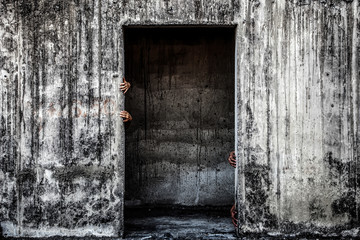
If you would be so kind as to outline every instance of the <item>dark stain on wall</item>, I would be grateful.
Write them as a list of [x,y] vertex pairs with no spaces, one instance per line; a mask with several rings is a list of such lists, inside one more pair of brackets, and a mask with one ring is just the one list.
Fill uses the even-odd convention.
[[88,180],[96,179],[97,180],[101,181],[102,183],[109,179],[114,175],[113,170],[102,167],[77,166],[73,166],[71,167],[66,167],[59,169],[60,168],[55,169],[54,174],[54,178],[58,179],[61,182],[73,182],[74,179],[79,178],[84,178]]
[[251,224],[255,224],[261,221],[264,225],[264,227],[269,228],[277,225],[277,219],[275,215],[270,212],[269,206],[267,201],[269,188],[271,184],[269,175],[270,171],[269,166],[260,165],[256,163],[256,157],[252,155],[252,160],[244,166],[245,171],[244,173],[247,180],[247,184],[246,188],[247,192],[246,196],[246,200],[248,203],[248,209],[246,209],[246,222]]
[[322,202],[318,199],[314,199],[310,201],[309,205],[310,217],[312,221],[315,221],[326,217],[325,212],[325,210],[321,203]]
[[201,11],[200,13],[201,9],[201,0],[194,0],[195,12],[195,19],[199,19],[201,16]]
[[31,196],[34,192],[35,185],[36,179],[36,174],[34,170],[32,169],[24,169],[20,171],[17,176],[17,185],[19,189],[24,197],[28,197]]
[[348,214],[350,218],[352,223],[354,224],[358,221],[357,217],[359,213],[356,210],[356,186],[360,183],[357,176],[356,170],[352,162],[348,161],[346,162],[333,156],[333,152],[327,152],[324,159],[328,166],[329,172],[330,184],[341,187],[343,192],[341,198],[337,199],[331,203],[332,213],[334,216],[339,215]]

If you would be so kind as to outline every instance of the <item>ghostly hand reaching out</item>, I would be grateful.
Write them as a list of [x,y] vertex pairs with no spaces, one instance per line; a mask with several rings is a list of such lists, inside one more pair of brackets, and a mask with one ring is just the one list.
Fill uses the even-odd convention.
[[228,159],[229,162],[231,166],[234,166],[232,167],[236,168],[236,158],[235,151],[231,151],[233,152],[230,152]]
[[126,111],[121,111],[120,113],[120,117],[124,118],[123,122],[127,122],[132,120],[132,116]]
[[124,79],[126,78],[123,78],[123,82],[121,83],[120,84],[120,90],[123,91],[124,95],[126,93],[131,86],[131,84]]
[[236,218],[237,213],[235,204],[234,204],[231,209],[230,211],[231,215],[232,222],[235,228],[236,227],[238,226],[238,220]]

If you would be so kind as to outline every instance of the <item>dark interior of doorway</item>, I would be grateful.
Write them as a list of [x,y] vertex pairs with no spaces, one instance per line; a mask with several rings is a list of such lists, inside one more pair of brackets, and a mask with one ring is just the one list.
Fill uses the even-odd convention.
[[[215,223],[217,231],[223,232],[233,231],[229,214],[229,210],[234,200],[234,170],[226,161],[228,153],[234,149],[234,98],[235,28],[231,27],[128,27],[124,29],[125,53],[125,67],[126,79],[133,85],[126,95],[126,109],[133,117],[132,123],[126,130],[125,203],[125,234],[132,234],[150,232],[161,234],[161,226],[166,223],[167,229],[175,221],[178,226],[183,219],[183,228],[192,229],[197,233],[202,227],[205,233]],[[177,228],[171,234],[182,232]],[[184,234],[192,234],[185,230]]]

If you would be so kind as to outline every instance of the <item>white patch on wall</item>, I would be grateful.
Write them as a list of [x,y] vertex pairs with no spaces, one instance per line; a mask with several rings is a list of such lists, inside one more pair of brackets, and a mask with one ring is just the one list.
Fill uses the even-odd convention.
[[8,237],[13,237],[17,235],[16,227],[13,223],[9,221],[4,221],[6,222],[1,222],[1,227],[3,232],[3,236]]

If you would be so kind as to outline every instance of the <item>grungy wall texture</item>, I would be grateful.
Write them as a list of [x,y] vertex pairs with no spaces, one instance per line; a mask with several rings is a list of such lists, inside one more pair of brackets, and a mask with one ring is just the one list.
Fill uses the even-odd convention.
[[130,203],[145,204],[174,204],[195,206],[200,205],[232,205],[234,201],[234,170],[225,160],[230,151],[234,150],[234,80],[235,28],[180,28],[133,28],[125,29],[125,70],[127,79],[132,82],[132,89],[126,94],[126,109],[132,114],[134,121],[126,131],[125,199]]
[[123,99],[117,90],[122,73],[121,61],[112,54],[120,51],[121,30],[114,23],[117,14],[112,12],[108,4],[97,1],[1,1],[0,37],[1,45],[0,65],[1,73],[0,133],[1,149],[1,169],[0,173],[1,193],[1,225],[5,236],[90,235],[118,236],[122,228],[123,176],[122,155],[123,147],[120,137],[123,131],[121,119],[117,116]]
[[328,234],[346,229],[354,229],[341,234],[357,235],[359,227],[359,138],[360,134],[359,121],[359,85],[360,15],[358,1],[249,1],[241,6],[240,19],[237,36],[238,75],[237,98],[239,105],[237,120],[239,125],[237,139],[239,160],[237,193],[240,212],[240,233],[253,232],[313,233]]
[[17,127],[17,121],[18,117],[17,110],[17,103],[19,99],[18,92],[18,77],[14,77],[12,73],[17,71],[17,67],[16,58],[18,54],[17,33],[17,21],[14,14],[15,8],[12,4],[7,5],[3,2],[0,6],[0,63],[0,105],[0,184],[1,188],[0,195],[0,214],[1,224],[4,224],[4,221],[15,223],[17,220],[17,207],[16,180],[18,152],[18,142],[20,131]]
[[132,0],[28,0],[0,0],[0,90],[1,94],[0,111],[0,167],[0,219],[4,234],[13,236],[94,235],[118,236],[122,234],[122,211],[124,187],[124,129],[117,115],[123,108],[123,97],[117,89],[124,72],[122,25],[237,25],[235,78],[236,88],[235,130],[237,155],[239,160],[236,182],[239,217],[239,233],[257,232],[288,233],[294,234],[304,232],[356,234],[359,223],[359,115],[359,31],[360,8],[358,0],[299,0],[279,1],[257,0],[150,0],[146,1]]

